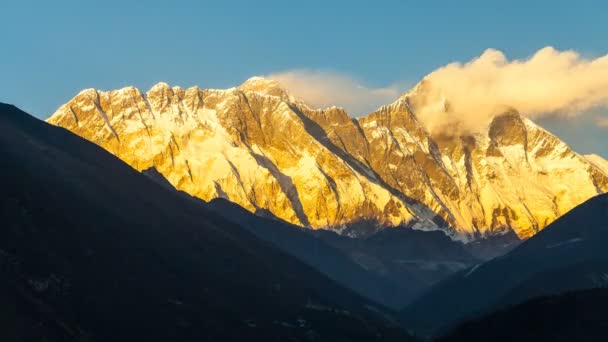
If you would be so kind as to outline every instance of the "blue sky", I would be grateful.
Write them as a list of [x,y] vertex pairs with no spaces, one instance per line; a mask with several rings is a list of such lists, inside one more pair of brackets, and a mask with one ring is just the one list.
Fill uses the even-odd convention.
[[[253,75],[268,74],[294,69],[321,70],[347,75],[370,87],[413,84],[433,70],[452,61],[467,61],[489,48],[500,49],[510,58],[525,58],[541,48],[550,45],[560,50],[573,49],[586,56],[600,56],[608,53],[608,5],[606,1],[281,1],[112,1],[49,1],[5,0],[0,3],[0,37],[3,48],[0,54],[0,101],[15,104],[41,118],[46,117],[83,88],[113,89],[128,85],[147,89],[158,81],[165,81],[173,85],[224,88],[236,85]],[[565,132],[571,124],[554,124],[553,129],[582,152],[596,151],[608,156],[606,133],[593,125],[579,124],[586,136]]]

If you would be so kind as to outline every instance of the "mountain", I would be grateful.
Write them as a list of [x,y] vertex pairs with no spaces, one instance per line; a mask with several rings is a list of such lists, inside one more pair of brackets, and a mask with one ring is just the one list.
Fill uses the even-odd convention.
[[308,232],[288,223],[278,220],[271,220],[259,217],[250,213],[241,207],[224,199],[214,199],[208,204],[209,208],[219,213],[227,219],[239,223],[240,226],[245,227],[261,239],[271,242],[287,254],[292,255],[317,269],[346,288],[352,289],[358,293],[395,310],[400,309],[418,293],[417,289],[418,283],[414,281],[406,282],[398,282],[393,278],[376,274],[365,269],[339,250],[325,243]]
[[408,336],[391,320],[389,311],[340,286],[312,268],[259,239],[245,229],[176,192],[161,185],[133,169],[101,148],[63,129],[42,122],[9,105],[0,104],[0,188],[0,294],[1,340],[14,340],[15,336],[36,340],[109,341],[169,340],[190,341],[270,340],[325,341],[409,340]]
[[[248,230],[259,238],[273,244],[286,253],[295,257],[320,271],[343,286],[349,288],[374,301],[396,310],[401,309],[423,291],[438,281],[446,278],[457,271],[480,262],[479,258],[474,257],[466,248],[468,245],[452,240],[440,231],[430,232],[423,232],[404,227],[378,231],[365,238],[351,238],[344,235],[339,235],[332,231],[303,229],[272,216],[264,217],[251,213],[238,205],[222,198],[206,202],[182,192],[183,196],[212,211]],[[142,172],[168,189],[174,189],[170,183],[153,167]],[[498,247],[495,252],[501,253]]]
[[[426,232],[419,231],[409,228],[398,227],[391,229],[386,229],[364,238],[353,238],[324,230],[315,230],[314,234],[322,240],[348,255],[357,263],[370,272],[393,279],[406,290],[403,294],[407,300],[411,300],[437,282],[446,278],[452,274],[481,262],[481,260],[473,256],[460,241],[454,241],[440,231]],[[398,298],[391,299],[396,302]]]
[[422,332],[427,333],[445,330],[463,320],[527,300],[533,297],[557,294],[567,291],[608,286],[608,253],[605,247],[608,242],[608,193],[593,198],[580,205],[557,220],[541,232],[524,242],[507,254],[458,273],[440,282],[405,308],[403,312],[404,320]]
[[[414,281],[403,282],[399,283],[389,277],[375,274],[366,270],[345,254],[314,236],[307,231],[277,218],[266,218],[256,215],[237,205],[222,198],[216,198],[209,202],[205,202],[180,191],[182,196],[238,225],[254,234],[259,238],[269,242],[286,253],[295,257],[320,271],[343,286],[352,289],[358,293],[375,301],[399,310],[419,292],[414,293],[420,285]],[[176,190],[160,173],[153,168],[142,171],[143,173],[168,189]]]
[[581,341],[601,341],[605,340],[608,323],[608,289],[594,289],[574,292],[555,296],[536,298],[515,306],[493,313],[482,318],[465,323],[438,341]]
[[353,119],[341,108],[313,109],[291,95],[273,80],[253,77],[238,87],[225,90],[171,87],[160,82],[145,93],[132,87],[107,92],[87,88],[62,106],[47,121],[66,128],[106,149],[140,171],[154,166],[174,187],[202,199],[225,198],[255,213],[269,213],[288,222],[305,227],[352,231],[351,226],[374,230],[378,227],[405,225],[424,230],[442,229],[452,237],[466,240],[513,231],[522,239],[530,237],[564,213],[591,197],[608,190],[608,174],[587,159],[576,153],[556,137],[514,111],[508,111],[496,117],[485,132],[459,136],[431,135],[417,118],[415,103],[426,94],[423,83],[394,102],[364,117]]
[[584,156],[588,161],[599,169],[606,174],[608,174],[608,161],[601,157],[601,156],[594,154],[589,154]]

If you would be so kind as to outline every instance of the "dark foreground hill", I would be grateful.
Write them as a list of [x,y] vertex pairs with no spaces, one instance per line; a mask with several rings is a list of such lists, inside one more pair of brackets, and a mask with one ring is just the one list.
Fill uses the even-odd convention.
[[48,125],[8,105],[0,105],[0,223],[0,316],[2,320],[0,340],[29,340],[124,341],[217,341],[236,340],[259,341],[295,340],[310,341],[402,341],[410,339],[390,318],[382,308],[338,285],[310,267],[276,249],[235,224],[145,177],[99,147],[62,129]]
[[515,306],[491,314],[482,318],[464,323],[448,335],[439,340],[444,342],[455,341],[605,341],[608,336],[608,289],[592,289],[555,296],[536,298]]
[[534,297],[552,295],[574,290],[608,286],[608,194],[604,194],[591,199],[575,208],[542,231],[505,255],[460,272],[436,285],[404,310],[403,317],[406,322],[425,334],[449,329],[460,322]]
[[261,239],[270,242],[285,252],[312,266],[345,287],[350,288],[358,293],[386,306],[396,310],[402,307],[411,298],[414,285],[418,283],[413,279],[409,282],[399,282],[391,277],[379,275],[365,269],[339,250],[312,235],[309,231],[280,220],[267,219],[253,214],[238,205],[223,199],[215,199],[204,205],[228,219],[249,230]]

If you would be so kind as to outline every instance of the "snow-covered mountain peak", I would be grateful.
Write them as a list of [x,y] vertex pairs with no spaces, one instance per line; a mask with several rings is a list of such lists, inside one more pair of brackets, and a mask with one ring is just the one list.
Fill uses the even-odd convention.
[[282,97],[287,95],[287,92],[277,81],[259,76],[255,76],[250,78],[240,85],[238,88],[245,92],[254,92],[274,96]]
[[531,236],[564,213],[589,198],[608,190],[608,174],[600,157],[583,158],[555,136],[511,110],[495,117],[484,131],[468,135],[431,135],[417,116],[416,102],[423,98],[427,86],[424,81],[394,102],[364,117],[352,119],[340,108],[315,110],[290,96],[276,81],[255,76],[236,88],[221,90],[173,87],[161,82],[143,94],[133,87],[113,92],[86,90],[58,109],[48,122],[64,127],[105,148],[139,171],[154,166],[174,187],[206,200],[222,196],[254,212],[265,210],[289,222],[310,227],[337,227],[363,221],[384,226],[407,224],[419,229],[443,229],[452,236],[467,238],[513,230],[522,238]]
[[95,95],[97,92],[97,90],[93,88],[88,88],[81,90],[76,96],[76,97],[81,96],[95,96]]
[[424,79],[421,80],[421,81],[417,83],[414,87],[404,92],[399,96],[398,100],[401,99],[406,99],[410,97],[419,96],[429,92],[430,88],[429,90],[430,85],[428,80]]
[[161,81],[152,86],[149,90],[149,92],[155,92],[167,90],[172,89],[172,88],[168,83],[164,82]]
[[510,110],[494,117],[491,122],[489,127],[488,134],[491,140],[499,146],[508,146],[518,144],[525,148],[527,144],[527,136],[526,127],[519,113],[514,110]]

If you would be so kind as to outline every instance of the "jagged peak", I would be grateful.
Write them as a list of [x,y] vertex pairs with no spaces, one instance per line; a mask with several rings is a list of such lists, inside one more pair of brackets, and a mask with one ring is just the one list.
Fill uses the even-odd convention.
[[128,85],[121,88],[110,90],[101,90],[93,88],[87,88],[80,91],[76,94],[73,99],[74,99],[81,95],[94,96],[98,94],[117,93],[131,92],[134,91],[140,93],[139,89],[132,85]]
[[431,87],[430,83],[426,78],[424,79],[423,79],[419,82],[412,88],[404,92],[399,96],[395,102],[398,102],[406,100],[411,97],[424,95],[426,93],[430,91],[430,87]]
[[[374,111],[358,118],[360,120],[364,119],[373,120],[381,116],[389,115],[397,113],[398,114],[405,114],[411,117],[412,119],[417,120],[416,113],[416,104],[425,93],[428,92],[428,81],[423,79],[408,91],[402,93],[396,100],[391,103],[386,104],[379,107]],[[446,109],[449,105],[448,100],[442,99],[440,105]]]
[[277,97],[291,105],[295,105],[301,108],[308,110],[316,111],[339,110],[345,111],[343,107],[333,106],[325,108],[315,108],[306,103],[303,99],[297,97],[297,94],[292,94],[278,81],[261,76],[255,76],[248,79],[236,88],[246,93],[252,93],[257,95]]
[[287,91],[280,84],[280,83],[274,80],[259,76],[255,76],[248,79],[237,88],[245,92],[252,92],[259,93],[267,95],[283,97],[288,95]]
[[161,91],[167,89],[172,89],[172,87],[167,83],[162,81],[155,84],[155,85],[150,88],[149,92],[157,91]]
[[510,108],[494,116],[488,128],[488,136],[495,142],[500,145],[510,145],[519,144],[526,147],[527,141],[527,128],[520,114],[514,109]]
[[491,121],[490,126],[497,124],[501,122],[512,122],[519,123],[523,124],[524,122],[522,115],[515,108],[511,107],[506,107],[498,112],[493,116]]
[[248,83],[267,82],[277,82],[273,80],[265,77],[263,76],[252,76],[243,83],[243,84]]
[[118,92],[127,92],[134,91],[139,92],[139,89],[132,85],[131,85],[115,90]]
[[87,95],[89,96],[97,93],[97,90],[93,88],[87,88],[82,90],[75,96],[77,97],[81,95]]
[[[237,88],[225,89],[202,89],[196,86],[185,89],[185,94],[164,82],[159,82],[150,89],[152,97],[131,100],[131,91],[112,90],[110,96],[105,92],[87,88],[80,93],[89,93],[92,101],[99,101],[97,109],[83,96],[66,105],[56,112],[57,117],[49,121],[72,129],[96,141],[103,139],[106,148],[116,149],[116,140],[107,131],[114,132],[114,136],[121,134],[121,153],[137,167],[148,162],[155,166],[157,153],[162,156],[167,147],[177,142],[165,138],[175,133],[178,142],[182,138],[193,144],[217,154],[222,156],[226,148],[230,149],[230,157],[222,157],[229,161],[243,160],[241,167],[249,169],[252,164],[246,151],[232,142],[238,139],[260,150],[254,154],[261,155],[275,149],[275,136],[294,144],[285,154],[281,144],[280,157],[289,156],[290,171],[304,184],[323,182],[323,172],[344,165],[348,168],[354,167],[371,180],[395,180],[395,184],[405,184],[421,205],[441,210],[438,214],[462,234],[487,229],[499,229],[503,225],[512,224],[522,236],[529,236],[533,230],[526,227],[541,227],[553,216],[528,217],[517,201],[512,203],[517,215],[500,212],[496,215],[518,221],[489,221],[483,212],[505,209],[500,194],[493,196],[491,184],[511,184],[511,169],[519,170],[519,156],[530,156],[531,162],[521,169],[529,176],[522,184],[528,186],[527,180],[540,173],[562,175],[565,183],[575,178],[586,184],[585,192],[578,197],[560,199],[560,212],[583,197],[593,193],[598,186],[585,178],[585,172],[595,172],[591,176],[600,179],[600,174],[590,169],[588,163],[578,163],[566,145],[551,135],[538,134],[541,129],[524,116],[507,110],[499,112],[487,131],[476,133],[482,136],[431,136],[415,115],[417,97],[427,94],[426,82],[422,81],[410,91],[404,94],[395,102],[365,116],[356,118],[356,128],[350,125],[350,118],[343,109],[335,106],[323,109],[313,109],[288,95],[276,80],[253,76]],[[246,124],[237,128],[234,137],[231,130],[236,121],[230,115],[238,115],[242,98],[253,99],[253,109],[262,108],[271,125]],[[189,177],[193,191],[201,184],[209,184],[209,196],[218,196],[234,183],[227,183],[218,190],[215,183],[194,183],[189,164],[175,167],[170,156],[162,171],[175,178]],[[315,122],[324,131],[308,131],[305,126],[292,141],[291,131],[282,130],[280,125],[287,121],[300,125],[302,114]],[[548,190],[534,188],[531,196],[551,204],[560,193],[561,185],[547,181]],[[379,184],[362,191],[362,198],[367,198],[367,191],[379,200],[378,211],[387,206],[384,201],[391,191],[388,185]],[[126,147],[152,140],[154,149],[134,152]],[[328,151],[336,156],[337,164],[330,158],[312,160],[318,151]],[[449,110],[449,103],[438,96],[433,99],[440,109]],[[357,215],[385,215],[368,212],[367,207],[353,207]],[[436,214],[417,208],[414,214],[426,219]],[[198,132],[201,123],[206,127],[204,133],[191,140],[190,132]],[[246,195],[242,200],[243,205],[262,205],[266,202],[253,203]],[[478,203],[470,211],[461,208],[460,203]],[[221,178],[227,168],[218,167],[213,175]],[[199,158],[199,153],[184,151],[184,157]],[[506,194],[516,200],[519,190],[508,190]],[[469,197],[468,192],[483,193],[485,197]],[[409,217],[389,215],[391,222]],[[137,116],[140,110],[149,110],[151,115]],[[285,210],[285,219],[298,216]],[[601,190],[607,187],[605,178],[601,178]],[[195,110],[197,105],[206,106],[209,110]],[[308,139],[316,139],[320,143],[310,144]],[[530,149],[526,149],[528,136],[531,142]],[[337,194],[335,203],[343,205]],[[435,192],[434,183],[443,193]],[[202,165],[199,172],[209,172]],[[550,154],[550,158],[534,159]],[[123,111],[134,115],[119,115]],[[200,96],[200,102],[194,101],[196,96]],[[359,162],[367,164],[359,169]],[[239,120],[250,120],[239,115]],[[294,204],[286,202],[284,208]],[[485,161],[486,156],[496,157]],[[176,101],[185,101],[177,106]],[[103,126],[102,134],[97,134]],[[147,139],[152,134],[154,139]]]

